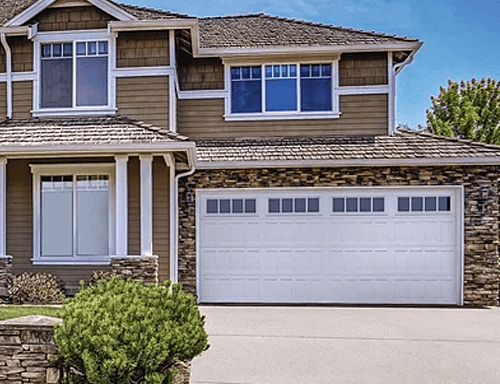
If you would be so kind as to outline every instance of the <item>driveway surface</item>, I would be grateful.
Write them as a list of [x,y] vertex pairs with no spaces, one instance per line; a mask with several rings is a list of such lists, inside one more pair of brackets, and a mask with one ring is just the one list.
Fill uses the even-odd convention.
[[418,383],[458,384],[465,383],[500,384],[500,308],[473,309],[466,308],[306,307],[260,307],[202,306],[201,311],[207,318],[207,328],[210,338],[211,348],[192,363],[191,384],[222,384],[363,383],[405,384]]

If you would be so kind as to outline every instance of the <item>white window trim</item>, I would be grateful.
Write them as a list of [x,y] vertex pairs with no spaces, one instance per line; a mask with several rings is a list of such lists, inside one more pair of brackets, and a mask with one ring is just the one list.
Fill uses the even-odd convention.
[[[257,64],[245,64],[241,63],[229,64],[224,64],[225,78],[225,112],[224,117],[225,121],[271,120],[289,120],[312,119],[338,119],[342,115],[339,109],[340,103],[340,98],[338,82],[339,73],[338,60],[332,60],[304,61],[305,62],[290,61],[283,61],[282,63],[270,62],[264,62]],[[265,65],[273,65],[280,64],[297,65],[297,111],[291,111],[269,112],[265,111]],[[304,112],[300,111],[301,104],[300,95],[300,64],[324,64],[332,65],[331,76],[332,111]],[[261,66],[262,98],[262,112],[252,113],[232,113],[231,100],[231,67],[237,66]]]
[[[92,31],[85,31],[80,33],[72,31],[68,32],[45,32],[39,33],[33,38],[34,48],[34,62],[36,77],[33,86],[33,105],[32,116],[37,117],[62,116],[75,115],[76,112],[79,115],[104,115],[115,114],[117,110],[116,105],[116,95],[115,78],[113,74],[115,70],[116,34],[109,33],[107,30],[96,30]],[[95,41],[93,40],[108,41],[108,104],[105,106],[76,106],[69,108],[41,108],[41,45],[52,43],[84,41]],[[74,72],[73,87],[73,99],[77,90],[75,89],[76,75]],[[74,46],[73,59],[77,58]],[[76,68],[76,61],[74,60],[74,68]]]
[[[32,261],[34,265],[104,265],[109,264],[111,256],[115,253],[115,201],[116,197],[115,186],[115,168],[114,163],[93,163],[91,164],[76,164],[30,165],[33,178],[33,227],[34,231],[33,236],[33,257]],[[81,174],[87,175],[98,174],[105,174],[109,176],[109,232],[108,237],[109,251],[110,255],[90,256],[69,256],[45,257],[41,256],[41,176],[50,176],[67,175],[69,174],[74,175]],[[73,235],[75,240],[75,231]]]

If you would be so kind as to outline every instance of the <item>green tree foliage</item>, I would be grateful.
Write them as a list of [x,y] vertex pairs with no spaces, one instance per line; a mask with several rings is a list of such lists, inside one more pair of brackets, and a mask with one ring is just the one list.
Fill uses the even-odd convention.
[[95,286],[81,291],[64,305],[62,315],[63,323],[55,329],[54,337],[59,350],[59,362],[66,374],[66,383],[111,384],[130,384],[135,383],[158,384],[171,384],[174,376],[174,367],[177,363],[190,361],[208,348],[208,336],[204,329],[205,317],[200,315],[194,296],[183,292],[181,285],[167,281],[159,285],[149,285],[116,277],[99,281]]
[[460,83],[449,80],[447,89],[441,86],[439,96],[431,97],[432,106],[427,112],[427,128],[432,132],[438,135],[468,139],[500,145],[500,82],[490,78],[479,81],[475,79]]

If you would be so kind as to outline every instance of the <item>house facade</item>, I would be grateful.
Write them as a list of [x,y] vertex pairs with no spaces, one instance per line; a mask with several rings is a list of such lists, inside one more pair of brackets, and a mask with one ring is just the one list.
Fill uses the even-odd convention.
[[129,275],[138,271],[159,280],[179,281],[203,303],[329,303],[497,305],[499,289],[498,249],[498,171],[500,148],[462,140],[447,139],[395,128],[395,91],[397,74],[412,61],[422,43],[415,39],[318,24],[260,14],[202,18],[116,3],[108,0],[7,0],[0,9],[0,256],[16,275],[24,271],[48,271],[62,278],[70,291],[95,270],[112,268]]

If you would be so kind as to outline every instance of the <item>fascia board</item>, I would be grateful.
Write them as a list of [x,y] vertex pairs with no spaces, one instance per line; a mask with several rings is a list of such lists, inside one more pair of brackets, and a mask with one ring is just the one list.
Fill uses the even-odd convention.
[[247,169],[254,168],[307,168],[330,167],[353,167],[362,166],[371,167],[398,166],[417,166],[470,165],[500,165],[500,156],[498,157],[472,158],[424,159],[362,159],[340,160],[325,160],[317,161],[313,160],[291,161],[236,161],[214,162],[202,162],[197,159],[196,166],[197,169],[239,169],[243,168]]
[[164,19],[166,20],[136,21],[113,21],[109,22],[109,26],[110,30],[116,32],[123,31],[146,30],[173,29],[191,28],[199,22],[195,19]]
[[28,35],[29,31],[29,27],[27,26],[12,26],[10,27],[4,27],[0,28],[0,34],[6,33],[5,34],[5,35],[10,36],[21,36]]

